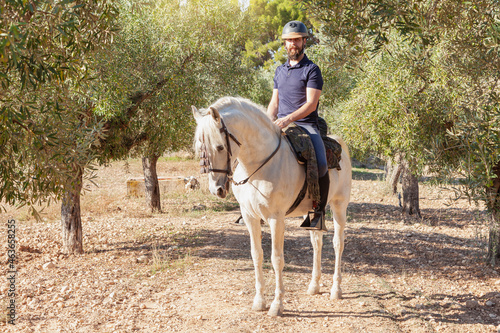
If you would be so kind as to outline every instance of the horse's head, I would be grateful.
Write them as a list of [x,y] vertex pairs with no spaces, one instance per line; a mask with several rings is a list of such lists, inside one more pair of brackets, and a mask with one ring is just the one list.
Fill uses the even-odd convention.
[[195,151],[200,156],[201,160],[200,164],[202,173],[208,173],[209,185],[209,189],[211,193],[221,198],[225,198],[229,189],[229,183],[232,179],[232,175],[231,162],[232,154],[230,142],[230,138],[234,141],[239,144],[235,138],[229,133],[219,112],[213,107],[203,110],[198,110],[196,107],[192,106],[193,115],[197,123],[195,138]]

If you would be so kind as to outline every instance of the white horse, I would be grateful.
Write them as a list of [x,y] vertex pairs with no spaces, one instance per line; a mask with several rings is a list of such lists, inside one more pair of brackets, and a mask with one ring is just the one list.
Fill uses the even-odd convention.
[[[281,137],[281,131],[266,115],[264,108],[242,98],[225,97],[220,99],[207,109],[198,110],[193,105],[192,110],[197,123],[195,138],[195,151],[201,154],[203,167],[208,174],[210,192],[221,198],[225,198],[231,181],[234,195],[239,203],[243,220],[249,231],[251,242],[251,253],[255,269],[256,289],[252,309],[259,311],[266,310],[264,295],[263,252],[261,244],[261,219],[267,222],[270,226],[272,241],[272,250],[271,259],[275,274],[276,282],[275,297],[267,313],[272,316],[282,316],[284,309],[283,304],[284,288],[283,284],[285,215],[296,199],[305,181],[305,167],[298,163],[289,145]],[[342,146],[341,170],[330,169],[330,186],[328,202],[333,212],[334,228],[335,269],[330,299],[338,299],[342,298],[341,283],[341,258],[344,247],[344,229],[346,221],[346,211],[350,197],[352,172],[348,148],[340,138],[336,138]],[[322,231],[310,231],[310,237],[314,251],[312,277],[307,294],[316,294],[320,293],[321,255],[323,240]],[[312,202],[307,195],[298,207],[287,217],[304,216],[312,207]],[[237,166],[232,170],[237,159]]]

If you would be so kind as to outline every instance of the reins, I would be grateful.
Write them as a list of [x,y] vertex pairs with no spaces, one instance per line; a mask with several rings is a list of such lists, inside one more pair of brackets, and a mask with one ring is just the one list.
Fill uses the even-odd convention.
[[214,169],[210,167],[210,163],[206,151],[206,147],[203,139],[200,156],[201,158],[200,164],[201,168],[200,172],[203,173],[213,172],[220,173],[226,173],[228,176],[228,181],[231,181],[233,185],[237,186],[241,185],[246,184],[253,175],[257,172],[266,164],[271,160],[278,151],[281,145],[281,134],[279,137],[279,142],[277,147],[267,159],[251,174],[247,178],[243,180],[238,182],[234,181],[233,176],[231,165],[231,159],[232,155],[230,143],[229,139],[231,138],[239,147],[241,144],[234,135],[229,132],[222,118],[221,119],[222,128],[220,128],[220,132],[225,134],[226,139],[227,153],[227,165],[226,169]]
[[257,169],[249,176],[245,179],[239,182],[235,182],[232,178],[230,179],[233,184],[237,186],[240,185],[242,185],[248,182],[249,179],[257,172],[267,163],[271,160],[273,156],[277,153],[280,147],[281,143],[281,133],[279,137],[279,142],[277,147],[273,152]]

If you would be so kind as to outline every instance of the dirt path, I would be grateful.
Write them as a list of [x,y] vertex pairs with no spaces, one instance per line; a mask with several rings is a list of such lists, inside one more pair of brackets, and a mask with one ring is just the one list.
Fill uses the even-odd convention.
[[[403,221],[398,213],[397,199],[387,194],[374,174],[356,173],[347,229],[342,284],[344,300],[334,301],[329,300],[333,271],[332,231],[324,236],[322,294],[313,297],[306,294],[311,271],[312,251],[308,233],[298,228],[300,220],[287,219],[285,246],[285,312],[282,318],[270,318],[263,312],[250,311],[254,293],[254,275],[247,229],[233,223],[239,212],[216,212],[202,209],[211,203],[192,202],[204,197],[193,194],[179,194],[174,198],[166,197],[162,203],[167,212],[178,211],[182,214],[149,214],[143,209],[141,199],[128,199],[123,189],[117,190],[130,175],[119,165],[114,165],[102,173],[103,179],[117,185],[103,185],[85,198],[83,219],[85,255],[70,257],[60,254],[59,225],[56,220],[38,223],[21,216],[16,217],[18,244],[17,321],[15,327],[0,322],[0,331],[13,332],[496,332],[500,321],[500,274],[483,263],[485,229],[479,221],[481,214],[462,203],[446,208],[442,193],[423,185],[421,206],[426,220],[419,222]],[[266,296],[269,306],[274,294],[274,275],[270,261],[270,229],[265,225],[263,240],[265,263]],[[166,163],[162,170],[165,175],[179,174],[183,164]],[[0,303],[7,304],[7,284],[5,278],[0,284]],[[1,244],[6,244],[6,229],[3,222]],[[3,264],[0,276],[8,276]],[[6,222],[8,216],[4,214],[0,217]]]

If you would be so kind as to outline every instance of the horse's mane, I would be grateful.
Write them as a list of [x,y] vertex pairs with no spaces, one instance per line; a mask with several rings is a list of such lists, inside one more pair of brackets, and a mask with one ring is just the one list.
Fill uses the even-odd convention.
[[[200,111],[203,116],[207,115],[211,107],[216,109],[224,120],[225,117],[230,117],[231,119],[244,120],[252,119],[257,122],[262,126],[268,127],[272,131],[278,134],[280,130],[269,118],[266,113],[266,109],[262,106],[255,103],[247,99],[239,97],[231,97],[227,96],[219,99],[208,108]],[[206,148],[209,150],[213,149],[218,145],[224,144],[224,139],[220,133],[219,129],[214,121],[212,117],[204,117],[198,120],[198,124],[195,135],[195,152],[199,154],[201,142],[205,139]]]
[[[223,97],[218,100],[213,104],[211,106],[218,110],[222,115],[230,113],[237,117],[240,116],[249,116],[249,112],[251,113],[250,117],[256,118],[265,125],[272,129],[280,130],[269,118],[264,107],[251,101],[251,100],[239,97],[234,97],[226,96],[228,97]],[[240,113],[231,112],[234,107],[242,112]]]

